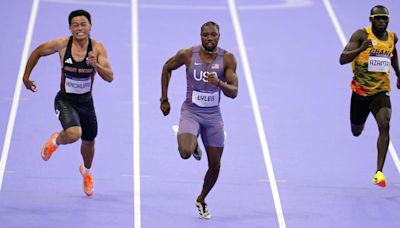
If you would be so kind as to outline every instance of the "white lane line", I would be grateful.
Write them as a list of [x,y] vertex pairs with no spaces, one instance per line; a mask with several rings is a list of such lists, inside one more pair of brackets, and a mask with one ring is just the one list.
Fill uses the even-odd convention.
[[235,0],[228,0],[229,9],[231,15],[236,37],[240,53],[242,63],[246,80],[255,118],[259,137],[264,157],[265,164],[267,171],[272,193],[276,211],[280,228],[285,228],[286,226],[285,222],[279,194],[277,184],[275,177],[267,141],[263,123],[257,97],[256,92],[248,59],[244,40],[242,34],[239,17],[237,11]]
[[337,18],[335,13],[329,0],[323,0],[324,5],[332,22],[334,27],[336,31],[340,41],[343,47],[345,47],[347,43],[347,41],[344,33]]
[[141,199],[140,166],[140,113],[139,109],[140,105],[139,92],[139,24],[138,20],[139,20],[138,0],[131,0],[131,21],[132,29],[131,27],[132,50],[132,76],[133,78],[132,83],[133,93],[132,91],[133,111],[133,168],[134,190],[134,228],[141,228]]
[[396,151],[393,145],[391,139],[389,142],[389,151],[391,155],[397,169],[400,174],[400,161]]
[[19,103],[22,85],[22,80],[25,67],[27,61],[32,38],[33,34],[34,27],[39,6],[39,0],[34,0],[32,4],[31,12],[26,36],[25,40],[24,47],[21,59],[19,71],[14,92],[13,100],[11,109],[7,128],[0,162],[0,190],[1,192],[3,180],[5,168],[7,160],[10,147],[11,139],[14,127],[17,112]]
[[[306,7],[315,3],[311,0],[283,0],[277,3],[263,4],[246,4],[241,6],[237,6],[237,10],[269,10]],[[224,5],[214,5],[210,6],[200,5],[195,5],[163,4],[141,3],[138,7],[144,9],[167,10],[191,10],[220,11],[224,11],[229,9]],[[93,1],[71,0],[41,0],[44,2],[60,4],[85,5],[89,6],[110,7],[128,8],[131,6],[127,3],[120,2],[100,1]]]
[[128,7],[130,7],[129,3],[122,3],[107,1],[91,1],[73,0],[41,0],[44,2],[54,3],[63,4],[82,5],[96,6],[109,7],[130,8]]
[[[332,22],[342,44],[343,48],[346,46],[347,42],[345,35],[342,29],[338,20],[331,4],[329,0],[323,0],[324,5],[327,11]],[[399,173],[400,173],[400,161],[395,148],[394,147],[391,140],[389,142],[389,152],[392,158]]]

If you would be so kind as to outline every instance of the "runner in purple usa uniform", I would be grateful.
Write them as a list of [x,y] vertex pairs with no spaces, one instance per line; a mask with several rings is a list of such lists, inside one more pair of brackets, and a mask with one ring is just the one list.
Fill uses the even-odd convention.
[[165,116],[169,114],[170,110],[170,104],[168,100],[168,87],[171,76],[171,72],[184,65],[186,66],[187,91],[185,100],[182,105],[178,134],[178,148],[180,155],[183,159],[188,159],[192,154],[197,161],[201,159],[201,151],[197,139],[200,133],[208,158],[208,169],[204,179],[202,190],[195,202],[200,218],[207,219],[212,218],[205,202],[206,197],[216,182],[219,174],[221,159],[224,147],[224,125],[219,106],[222,91],[224,95],[231,98],[236,98],[238,91],[238,81],[236,73],[236,68],[237,64],[234,55],[218,47],[218,42],[220,37],[219,26],[215,22],[209,21],[202,25],[201,30],[201,45],[179,50],[176,55],[172,57],[164,64],[162,72],[161,86],[162,92],[160,100],[160,109]]

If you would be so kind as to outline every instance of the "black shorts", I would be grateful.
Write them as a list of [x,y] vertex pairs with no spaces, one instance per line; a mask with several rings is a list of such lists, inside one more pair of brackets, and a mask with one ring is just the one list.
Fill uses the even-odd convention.
[[64,130],[71,127],[76,126],[80,126],[82,130],[82,134],[81,139],[87,141],[93,141],[97,135],[97,120],[92,98],[91,93],[86,94],[82,95],[72,94],[67,94],[61,91],[56,95],[54,104],[55,110],[58,117]]
[[370,96],[362,96],[354,92],[352,94],[351,100],[350,115],[350,119],[352,124],[361,125],[365,123],[368,116],[371,111],[375,117],[380,109],[385,107],[391,109],[391,104],[390,100],[389,93],[384,91]]

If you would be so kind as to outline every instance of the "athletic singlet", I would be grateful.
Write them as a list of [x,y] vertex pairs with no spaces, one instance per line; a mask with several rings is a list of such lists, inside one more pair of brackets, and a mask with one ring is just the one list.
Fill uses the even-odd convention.
[[366,27],[365,30],[368,34],[368,39],[372,39],[373,46],[360,53],[352,62],[352,67],[354,75],[351,85],[352,90],[356,93],[362,96],[369,96],[385,91],[390,92],[390,82],[389,77],[392,53],[394,48],[394,33],[388,30],[388,39],[385,41],[379,40],[373,33],[371,27]]
[[80,62],[75,61],[73,57],[71,52],[72,46],[72,35],[69,40],[67,48],[64,55],[62,72],[61,79],[61,91],[70,94],[83,94],[90,93],[92,89],[92,85],[95,73],[95,69],[89,64],[87,60],[89,51],[92,51],[92,43],[90,38],[89,41],[85,58]]
[[221,90],[218,86],[208,83],[206,72],[215,72],[221,81],[225,82],[224,68],[223,61],[223,57],[226,50],[219,48],[217,50],[217,56],[215,60],[211,63],[205,63],[200,57],[200,46],[194,46],[193,50],[191,63],[186,72],[187,82],[187,92],[185,103],[193,104],[199,107],[214,107],[219,106]]

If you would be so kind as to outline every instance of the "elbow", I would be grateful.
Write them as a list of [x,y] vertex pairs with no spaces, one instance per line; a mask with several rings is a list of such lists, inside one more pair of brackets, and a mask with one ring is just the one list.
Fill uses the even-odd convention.
[[110,83],[114,80],[114,78],[113,73],[109,74],[111,75],[105,80]]
[[339,61],[340,65],[342,65],[346,63],[343,58],[344,57],[340,56]]
[[342,54],[339,59],[339,63],[342,65],[346,64],[352,61],[354,59],[351,59],[345,55]]
[[234,93],[233,91],[233,93],[228,95],[228,97],[232,98],[230,99],[235,99],[237,97],[238,93],[236,90]]

